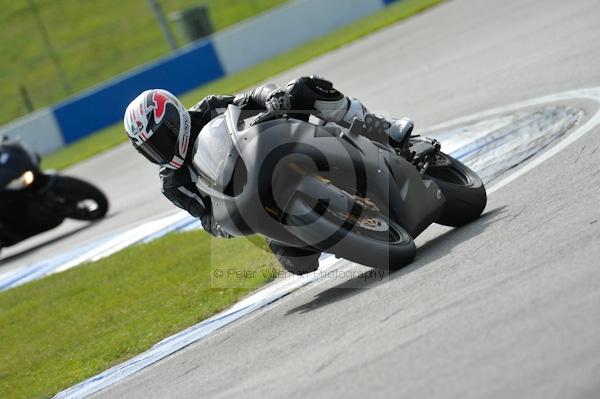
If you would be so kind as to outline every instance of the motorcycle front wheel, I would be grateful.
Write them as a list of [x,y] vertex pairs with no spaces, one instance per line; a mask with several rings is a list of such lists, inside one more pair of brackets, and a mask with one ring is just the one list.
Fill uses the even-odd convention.
[[[332,253],[338,257],[367,266],[385,270],[396,270],[412,262],[416,254],[416,247],[411,236],[403,228],[380,213],[368,199],[356,197],[330,184],[320,183],[320,198],[328,198],[328,201],[316,200],[305,195],[298,195],[288,204],[286,224],[289,231],[308,245],[321,251]],[[348,211],[352,208],[358,212]]]

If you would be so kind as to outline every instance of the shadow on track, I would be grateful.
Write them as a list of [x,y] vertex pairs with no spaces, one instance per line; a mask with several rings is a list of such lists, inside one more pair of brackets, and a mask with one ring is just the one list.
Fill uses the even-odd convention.
[[13,261],[25,255],[28,255],[37,251],[48,245],[50,245],[62,240],[70,237],[78,233],[91,227],[95,223],[88,223],[75,229],[71,231],[67,232],[31,247],[3,258],[0,252],[0,266],[5,262]]
[[401,277],[425,266],[449,253],[451,248],[478,235],[491,225],[509,216],[497,217],[506,211],[505,206],[501,206],[485,213],[476,221],[464,226],[449,230],[422,245],[418,248],[416,260],[403,268],[390,273],[386,272],[381,278],[374,278],[373,270],[368,270],[353,278],[333,287],[327,289],[317,294],[313,300],[288,311],[285,315],[290,315],[294,313],[305,313],[334,303],[363,292]]

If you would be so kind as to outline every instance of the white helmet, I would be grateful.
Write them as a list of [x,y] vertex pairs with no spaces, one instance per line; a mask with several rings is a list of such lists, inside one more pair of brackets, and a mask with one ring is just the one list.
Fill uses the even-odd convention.
[[174,169],[179,169],[184,163],[189,145],[191,125],[190,114],[176,97],[168,91],[160,89],[152,89],[143,92],[128,105],[124,117],[124,125],[128,136],[135,149],[152,162],[161,165]]

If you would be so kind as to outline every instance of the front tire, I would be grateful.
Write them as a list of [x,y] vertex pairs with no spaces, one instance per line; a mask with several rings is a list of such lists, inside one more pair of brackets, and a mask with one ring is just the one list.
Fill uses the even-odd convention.
[[478,218],[484,210],[487,203],[487,194],[483,183],[480,177],[473,171],[461,162],[442,152],[436,154],[436,159],[435,163],[431,165],[425,175],[436,183],[446,198],[446,204],[442,213],[436,223],[453,227],[461,226],[469,223]]
[[293,234],[308,245],[321,251],[332,253],[339,257],[367,266],[385,270],[396,270],[412,262],[416,254],[416,247],[411,236],[399,225],[391,221],[381,214],[371,214],[364,220],[358,219],[348,225],[349,216],[338,213],[335,207],[328,206],[323,209],[317,209],[309,204],[311,200],[299,195],[288,206],[287,229]]

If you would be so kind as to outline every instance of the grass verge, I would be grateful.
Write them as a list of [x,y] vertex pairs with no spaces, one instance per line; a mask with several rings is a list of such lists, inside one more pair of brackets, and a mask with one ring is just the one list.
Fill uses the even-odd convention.
[[[160,340],[202,320],[229,306],[271,279],[275,265],[272,255],[263,248],[263,240],[258,238],[226,240],[211,239],[205,232],[176,233],[147,244],[131,247],[105,259],[76,268],[0,293],[0,398],[46,397],[100,372],[147,349]],[[230,271],[256,272],[243,278],[230,277]],[[216,269],[225,270],[222,278],[214,278]]]
[[[305,44],[249,69],[205,85],[181,97],[185,104],[192,105],[206,95],[218,93],[234,93],[258,83],[274,75],[285,71],[299,64],[337,48],[424,10],[439,3],[444,0],[404,0],[390,6],[383,10],[364,18],[336,31]],[[61,169],[74,164],[125,141],[122,125],[119,123],[100,132],[78,141],[48,156],[44,161],[44,167],[55,169]]]

